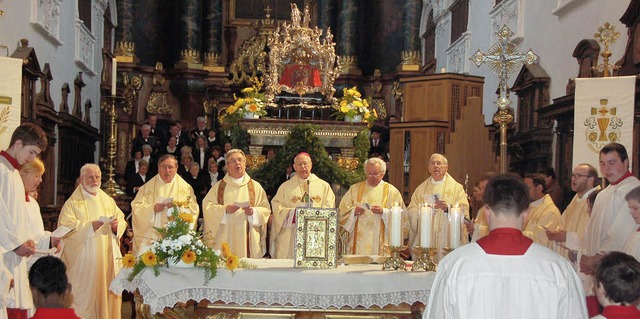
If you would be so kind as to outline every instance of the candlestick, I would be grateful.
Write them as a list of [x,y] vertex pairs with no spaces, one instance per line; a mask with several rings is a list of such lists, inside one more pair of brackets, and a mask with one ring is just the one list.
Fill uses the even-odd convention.
[[111,95],[114,96],[116,95],[116,91],[117,73],[117,60],[118,59],[114,58],[112,60],[112,68],[111,87]]
[[401,238],[402,230],[401,223],[402,225],[402,210],[399,206],[397,201],[391,209],[390,245],[393,246],[401,246],[402,242]]
[[431,247],[431,224],[432,210],[429,205],[425,204],[423,207],[421,204],[420,217],[420,247]]
[[457,203],[449,209],[450,227],[450,248],[458,248],[460,245],[460,237],[461,217],[460,208]]

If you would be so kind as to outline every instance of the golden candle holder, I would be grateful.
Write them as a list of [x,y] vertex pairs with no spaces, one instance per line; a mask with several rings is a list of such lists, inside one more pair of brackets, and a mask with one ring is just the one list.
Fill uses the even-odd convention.
[[116,99],[122,99],[122,97],[114,96],[105,96],[106,102],[101,105],[102,109],[107,113],[109,120],[109,136],[106,144],[107,148],[107,173],[108,179],[102,186],[103,190],[110,196],[113,197],[120,196],[125,194],[117,183],[116,183],[114,178],[115,174],[115,169],[117,128],[116,115],[117,117],[116,104]]
[[456,248],[445,247],[441,249],[443,250],[442,251],[443,257],[447,255],[455,249]]
[[436,271],[436,265],[432,260],[431,256],[437,252],[437,248],[426,247],[422,247],[416,246],[415,249],[419,252],[419,256],[417,260],[413,263],[411,271],[422,269],[426,271]]
[[404,260],[400,256],[400,252],[407,248],[405,246],[387,246],[391,252],[391,257],[384,262],[382,270],[391,270],[392,267],[395,270],[406,270],[406,265]]

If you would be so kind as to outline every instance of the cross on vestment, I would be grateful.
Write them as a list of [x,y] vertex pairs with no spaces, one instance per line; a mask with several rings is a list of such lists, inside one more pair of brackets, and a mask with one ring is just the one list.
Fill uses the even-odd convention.
[[509,40],[515,34],[505,25],[496,32],[499,40],[496,44],[492,45],[486,54],[479,49],[470,59],[479,67],[485,62],[493,73],[499,77],[499,98],[494,102],[498,106],[498,110],[493,118],[494,122],[500,125],[500,172],[505,174],[507,166],[507,144],[506,139],[507,129],[507,125],[513,121],[513,115],[509,106],[511,102],[509,99],[509,90],[507,82],[509,73],[512,72],[523,63],[528,64],[532,64],[537,61],[538,57],[530,48],[525,54],[521,54],[516,44]]

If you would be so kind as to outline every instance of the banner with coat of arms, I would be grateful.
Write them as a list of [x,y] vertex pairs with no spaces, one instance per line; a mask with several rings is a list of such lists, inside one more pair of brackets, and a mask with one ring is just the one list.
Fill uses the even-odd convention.
[[608,143],[615,142],[624,145],[630,154],[633,143],[633,119],[636,76],[626,76],[624,77],[594,78],[580,78],[576,79],[574,119],[573,167],[581,163],[587,163],[599,168],[599,150]]
[[20,125],[21,105],[21,91],[22,69],[23,60],[14,58],[0,57],[0,68],[1,72],[0,81],[0,150],[5,150],[8,148],[13,131]]

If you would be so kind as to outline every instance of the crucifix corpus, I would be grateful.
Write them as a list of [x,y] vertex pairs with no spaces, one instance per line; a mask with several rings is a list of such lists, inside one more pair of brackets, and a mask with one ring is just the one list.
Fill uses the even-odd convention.
[[507,170],[507,129],[509,124],[513,122],[513,109],[510,108],[509,89],[507,82],[509,73],[511,73],[524,63],[528,64],[532,64],[537,61],[538,57],[530,48],[525,54],[521,54],[516,44],[509,40],[514,34],[505,24],[496,33],[499,38],[498,42],[491,46],[487,53],[482,53],[479,48],[476,53],[470,58],[479,68],[481,64],[486,63],[493,73],[499,77],[499,98],[494,102],[498,108],[497,112],[493,115],[493,121],[500,126],[500,172],[504,174]]

